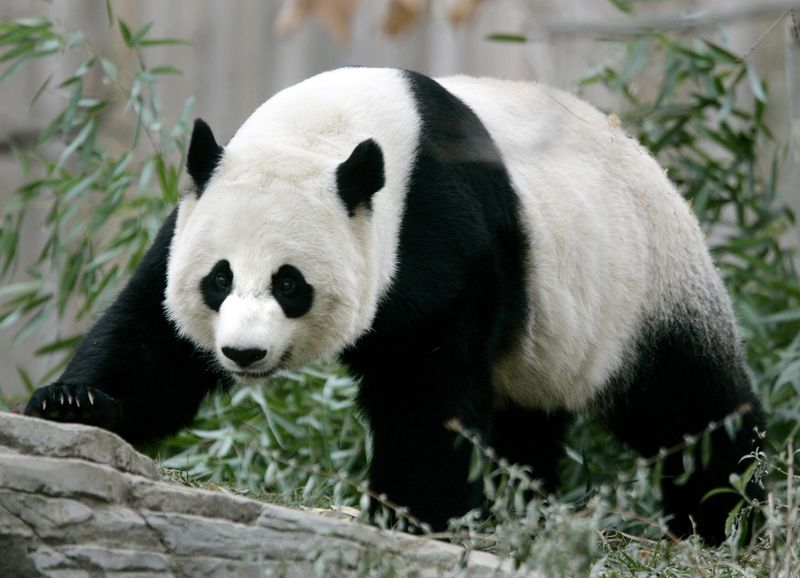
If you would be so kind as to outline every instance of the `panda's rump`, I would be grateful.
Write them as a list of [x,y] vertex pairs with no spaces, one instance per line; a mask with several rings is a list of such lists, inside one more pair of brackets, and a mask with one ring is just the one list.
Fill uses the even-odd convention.
[[468,104],[484,122],[498,146],[520,200],[521,221],[526,224],[529,249],[526,284],[530,305],[528,326],[511,349],[495,366],[494,374],[500,401],[506,397],[525,407],[576,410],[584,408],[616,376],[635,363],[636,341],[653,320],[674,315],[678,304],[700,300],[707,296],[693,294],[693,287],[710,285],[715,299],[722,290],[693,215],[650,155],[599,111],[569,94],[535,84],[458,77],[439,81]]

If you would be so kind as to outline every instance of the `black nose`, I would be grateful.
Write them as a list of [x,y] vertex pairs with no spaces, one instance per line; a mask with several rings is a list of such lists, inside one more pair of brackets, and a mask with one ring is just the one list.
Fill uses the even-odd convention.
[[246,367],[262,359],[266,356],[267,351],[265,350],[255,348],[245,349],[241,349],[230,347],[222,347],[222,352],[225,356],[234,361],[241,367]]

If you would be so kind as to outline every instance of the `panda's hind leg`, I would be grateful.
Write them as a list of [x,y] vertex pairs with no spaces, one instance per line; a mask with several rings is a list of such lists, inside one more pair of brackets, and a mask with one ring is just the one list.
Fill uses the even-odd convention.
[[491,444],[499,456],[511,462],[531,467],[533,478],[541,481],[543,493],[549,494],[556,491],[559,481],[557,464],[564,452],[564,443],[572,417],[569,413],[562,411],[545,412],[540,410],[527,409],[509,402],[493,414]]
[[[730,488],[729,474],[743,472],[752,461],[743,457],[754,451],[759,443],[758,432],[763,430],[764,422],[760,403],[754,394],[732,326],[711,335],[686,322],[653,326],[640,343],[638,358],[633,370],[610,389],[615,392],[607,397],[603,412],[606,423],[617,436],[645,457],[655,456],[661,448],[680,448],[685,436],[703,433],[711,422],[719,422],[729,416],[735,416],[739,426],[732,432],[719,426],[710,435],[710,454],[704,456],[702,440],[691,449],[694,465],[687,479],[683,452],[679,449],[666,456],[662,464],[663,510],[670,517],[669,529],[678,536],[687,536],[695,529],[707,543],[718,544],[725,539],[725,520],[741,498],[734,493],[719,493],[711,497],[705,496],[712,490],[722,487]],[[764,491],[751,482],[746,491],[750,498],[759,499]]]

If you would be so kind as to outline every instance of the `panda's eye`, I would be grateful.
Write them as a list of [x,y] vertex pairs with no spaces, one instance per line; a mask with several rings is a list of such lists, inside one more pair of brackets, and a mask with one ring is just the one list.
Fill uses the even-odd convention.
[[230,276],[224,271],[218,271],[215,276],[215,281],[218,286],[223,289],[227,289],[230,288],[231,282]]
[[314,289],[307,281],[299,269],[289,264],[284,264],[271,276],[271,291],[283,310],[287,318],[297,318],[303,316],[310,310],[313,300]]
[[288,277],[284,277],[278,281],[277,287],[277,291],[282,295],[287,296],[294,294],[297,289],[297,285],[296,281],[292,278]]
[[233,279],[233,272],[227,259],[216,262],[206,276],[202,278],[200,285],[201,294],[206,305],[211,309],[218,312],[223,302],[231,292],[231,287]]

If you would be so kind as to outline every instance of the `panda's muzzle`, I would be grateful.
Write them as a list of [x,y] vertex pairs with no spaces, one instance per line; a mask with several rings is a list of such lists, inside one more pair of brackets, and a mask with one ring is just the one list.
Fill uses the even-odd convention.
[[237,364],[238,370],[228,366],[228,362],[223,365],[223,369],[228,372],[238,380],[247,382],[247,381],[264,379],[271,376],[277,372],[285,369],[289,366],[289,362],[291,358],[291,348],[287,349],[276,363],[270,364],[265,362],[257,363],[267,358],[267,351],[260,349],[240,349],[229,347],[221,348],[223,355]]
[[244,368],[249,366],[256,362],[266,358],[267,350],[255,348],[242,349],[226,346],[221,348],[222,353],[228,358],[235,362],[238,366]]

